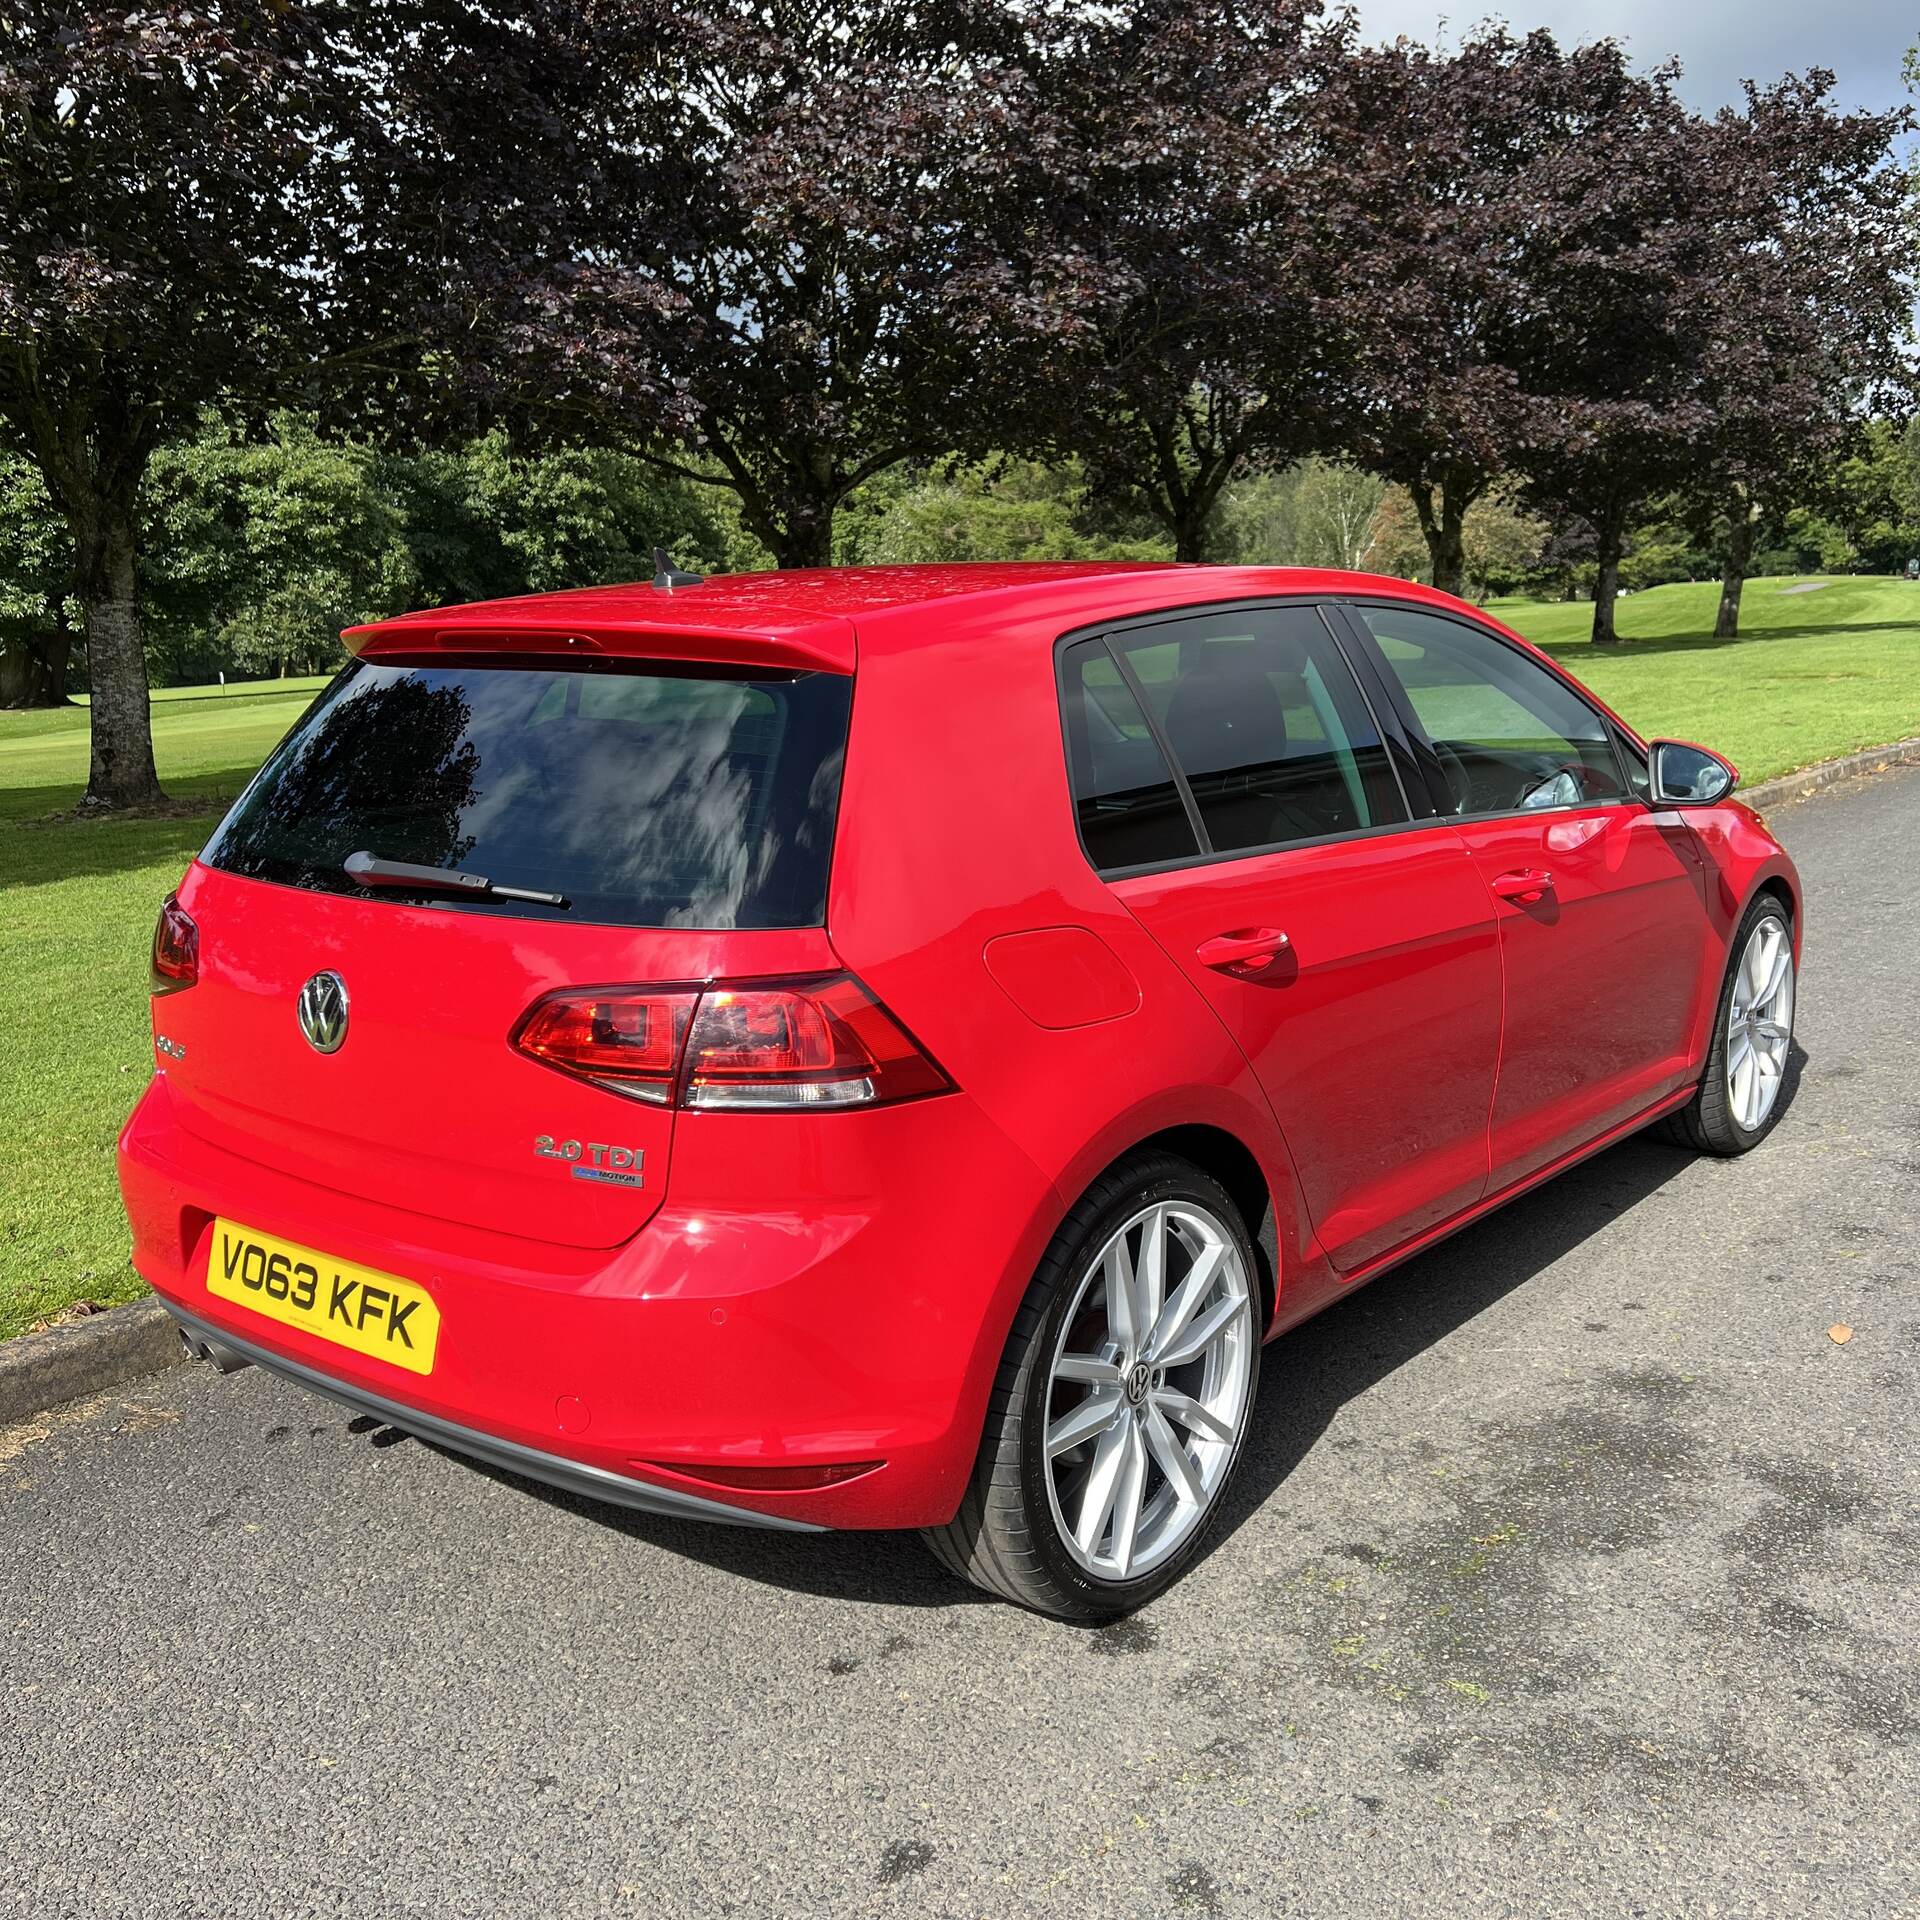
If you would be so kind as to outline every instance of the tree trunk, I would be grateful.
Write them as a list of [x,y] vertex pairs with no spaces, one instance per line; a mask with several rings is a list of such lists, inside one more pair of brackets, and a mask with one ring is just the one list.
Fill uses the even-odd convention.
[[1463,598],[1466,582],[1466,564],[1464,548],[1464,517],[1477,492],[1460,487],[1449,474],[1438,482],[1438,505],[1436,509],[1434,485],[1418,485],[1408,487],[1429,551],[1431,582],[1436,589]]
[[831,567],[835,502],[811,499],[782,501],[780,514],[759,535],[773,553],[777,567],[783,570]]
[[1434,586],[1437,590],[1464,598],[1466,587],[1466,561],[1464,549],[1464,509],[1456,504],[1443,489],[1441,515],[1435,538],[1429,541]]
[[1135,444],[1143,462],[1132,481],[1121,480],[1117,496],[1136,498],[1172,537],[1176,562],[1203,565],[1216,549],[1215,513],[1223,488],[1245,464],[1248,451],[1233,432],[1222,431],[1210,412],[1205,419],[1187,416],[1183,408],[1142,420],[1143,438]]
[[1737,639],[1744,580],[1750,565],[1755,534],[1750,510],[1743,500],[1729,516],[1728,536],[1723,560],[1721,592],[1713,635],[1721,639]]
[[0,652],[0,709],[46,708],[66,705],[65,681],[72,637],[62,629],[43,634],[27,636],[8,643]]
[[1183,519],[1172,526],[1176,561],[1189,564],[1202,564],[1206,561],[1209,543],[1209,514],[1204,513],[1196,518]]
[[76,591],[85,615],[91,703],[91,758],[86,804],[105,808],[150,805],[163,799],[153,756],[148,680],[136,588],[133,502],[130,493],[97,496],[67,503],[76,557]]
[[1619,639],[1615,624],[1615,607],[1624,539],[1624,529],[1617,519],[1610,519],[1599,528],[1598,551],[1599,564],[1595,587],[1591,640],[1594,645],[1618,645]]

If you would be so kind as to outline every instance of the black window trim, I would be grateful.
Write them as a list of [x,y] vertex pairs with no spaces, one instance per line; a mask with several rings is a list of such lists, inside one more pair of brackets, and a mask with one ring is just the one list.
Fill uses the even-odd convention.
[[[1451,609],[1389,594],[1352,594],[1333,602],[1342,612],[1357,645],[1380,676],[1403,730],[1419,749],[1420,763],[1441,818],[1451,822],[1476,822],[1552,816],[1604,806],[1629,806],[1651,811],[1650,803],[1634,792],[1618,737],[1620,724],[1596,704],[1592,696],[1555,663],[1518,644],[1487,623]],[[1434,748],[1404,688],[1359,610],[1366,605],[1410,611],[1452,622],[1493,641],[1531,665],[1544,668],[1596,721],[1608,744],[1622,791],[1614,800],[1584,800],[1557,807],[1496,809],[1463,814],[1448,811],[1443,802],[1452,798]]]
[[[1124,650],[1115,646],[1110,632],[1102,632],[1097,641],[1113,665],[1132,697],[1174,781],[1200,854],[1204,857],[1214,852],[1211,837],[1192,789],[1189,777],[1173,751],[1171,741],[1165,733]],[[1076,806],[1076,829],[1079,823]]]
[[[1620,762],[1629,795],[1651,811],[1657,811],[1652,802],[1651,774],[1652,768],[1651,751],[1643,745],[1635,745],[1622,724],[1604,716],[1607,720],[1609,734],[1613,739],[1616,755]],[[1644,761],[1648,790],[1644,798],[1634,788],[1632,762],[1635,758]]]
[[[1425,796],[1433,812],[1416,813],[1392,744],[1404,734],[1396,713],[1376,703],[1371,661],[1363,674],[1341,630],[1347,622],[1329,613],[1345,603],[1329,596],[1298,594],[1209,600],[1086,624],[1058,635],[1054,643],[1054,676],[1069,797],[1077,843],[1092,872],[1105,883],[1265,857],[1358,840],[1378,838],[1448,824],[1429,795]],[[1273,842],[1257,847],[1213,850],[1185,774],[1123,653],[1112,644],[1112,635],[1204,617],[1249,611],[1301,607],[1317,612],[1340,657],[1352,675],[1384,748],[1408,817],[1400,821],[1324,835]],[[1181,796],[1199,851],[1169,860],[1102,868],[1087,846],[1073,795],[1073,760],[1067,708],[1066,655],[1073,646],[1086,641],[1100,641],[1135,700]]]

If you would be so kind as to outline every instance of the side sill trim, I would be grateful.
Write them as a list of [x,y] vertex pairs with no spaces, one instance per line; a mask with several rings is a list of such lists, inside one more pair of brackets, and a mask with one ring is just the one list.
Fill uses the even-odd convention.
[[1298,1318],[1283,1321],[1278,1313],[1263,1340],[1272,1341],[1315,1317],[1328,1306],[1353,1293],[1384,1274],[1416,1258],[1576,1166],[1622,1142],[1688,1102],[1699,1085],[1697,1076],[1645,1108],[1541,1167],[1502,1188],[1339,1279],[1339,1286]]
[[827,1531],[815,1523],[739,1508],[667,1487],[657,1486],[479,1432],[393,1402],[275,1354],[201,1320],[162,1296],[167,1311],[198,1341],[231,1348],[246,1359],[309,1390],[375,1416],[390,1425],[500,1469],[576,1495],[656,1515],[773,1530],[810,1533]]

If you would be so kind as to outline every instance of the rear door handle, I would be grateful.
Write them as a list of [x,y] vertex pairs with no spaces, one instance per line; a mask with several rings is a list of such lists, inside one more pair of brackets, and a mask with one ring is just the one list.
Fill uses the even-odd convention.
[[1549,871],[1529,868],[1509,871],[1496,876],[1491,883],[1491,889],[1497,897],[1518,902],[1536,901],[1553,890],[1553,875]]
[[1243,976],[1259,974],[1290,944],[1286,932],[1271,928],[1252,928],[1226,932],[1202,942],[1196,951],[1198,960],[1208,967]]

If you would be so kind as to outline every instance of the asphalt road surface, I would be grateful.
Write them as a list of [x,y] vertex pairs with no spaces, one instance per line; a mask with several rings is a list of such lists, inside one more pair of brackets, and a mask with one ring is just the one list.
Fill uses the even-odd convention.
[[177,1370],[0,1441],[0,1913],[60,1915],[1124,1915],[1877,1916],[1920,1911],[1920,1306],[1914,1297],[1920,1233],[1920,772],[1896,772],[1776,812],[1810,889],[1798,1097],[1770,1143],[1742,1163],[1695,1160],[1651,1141],[1623,1144],[1352,1298],[1271,1350],[1237,1498],[1204,1563],[1138,1619],[1095,1634],[1047,1623],[953,1586],[911,1537],[782,1538],[625,1517],[489,1476],[262,1374]]

